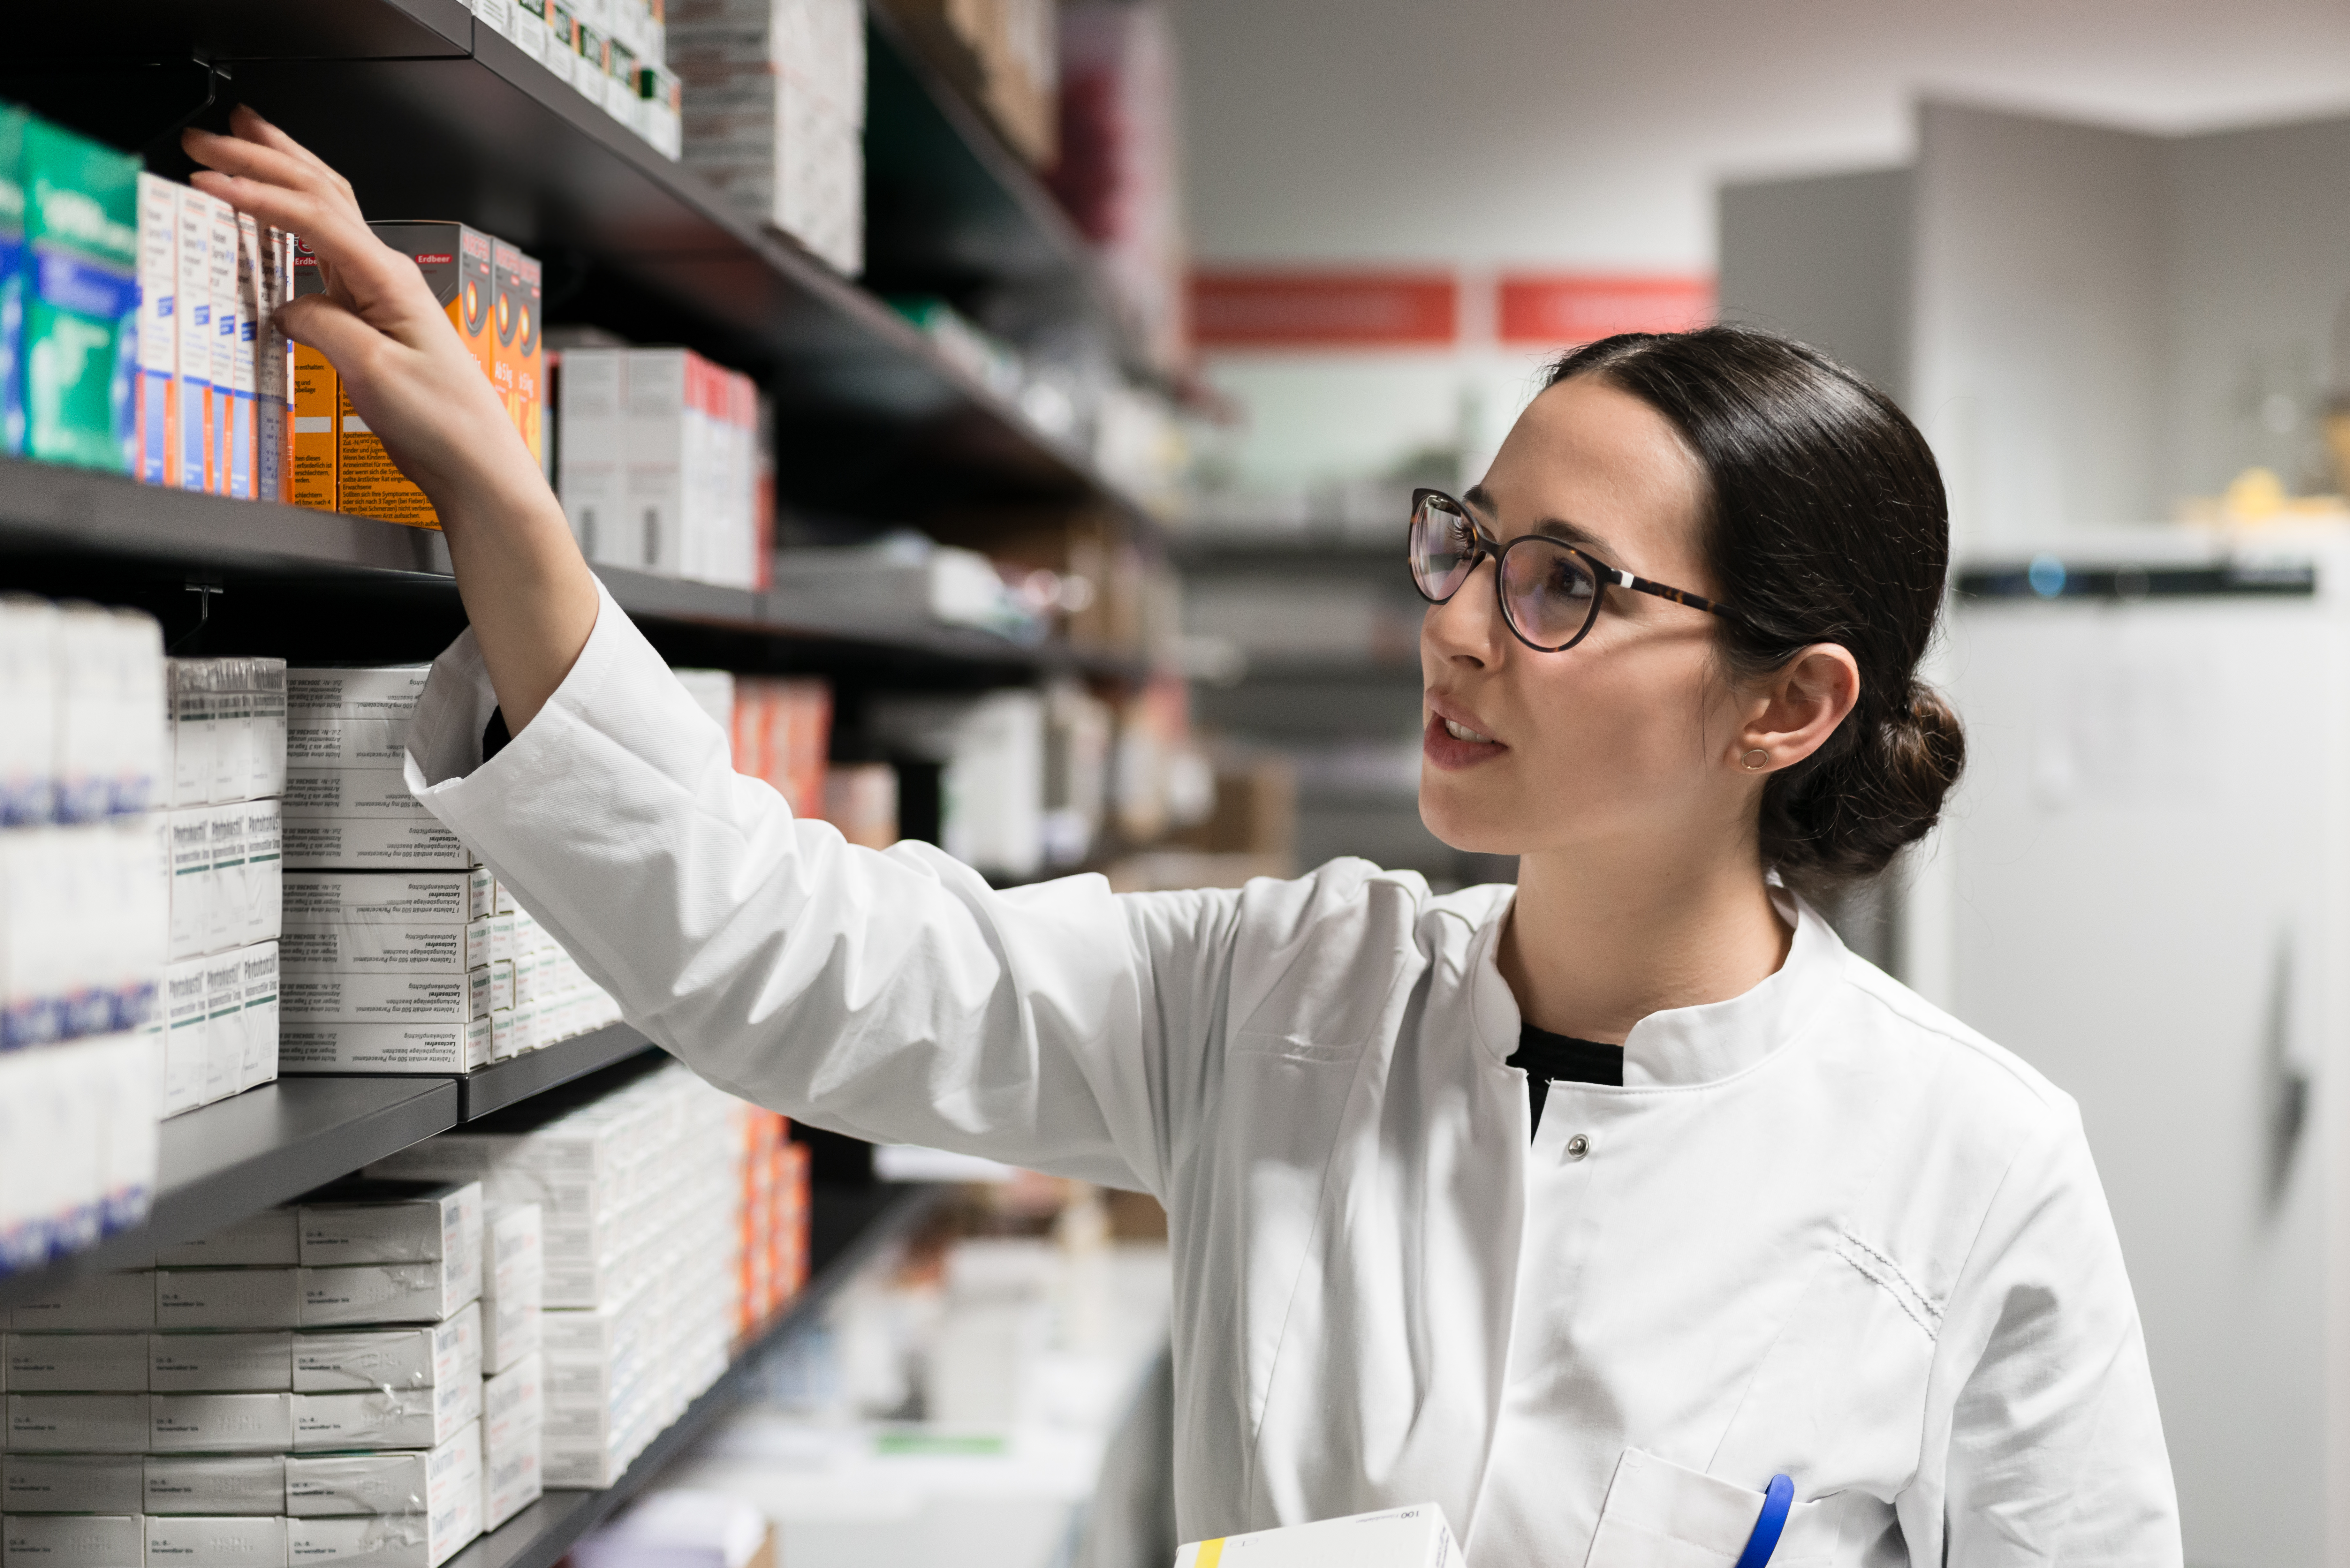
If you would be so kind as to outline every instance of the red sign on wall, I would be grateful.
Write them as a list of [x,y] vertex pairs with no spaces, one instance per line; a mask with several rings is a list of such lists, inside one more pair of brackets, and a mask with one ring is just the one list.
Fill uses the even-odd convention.
[[1459,332],[1459,288],[1451,273],[1440,271],[1206,271],[1192,278],[1192,327],[1197,342],[1205,348],[1439,348],[1452,346]]
[[1683,330],[1710,323],[1715,313],[1714,283],[1711,277],[1668,275],[1505,274],[1500,279],[1497,327],[1502,341],[1514,345],[1565,348],[1623,332]]

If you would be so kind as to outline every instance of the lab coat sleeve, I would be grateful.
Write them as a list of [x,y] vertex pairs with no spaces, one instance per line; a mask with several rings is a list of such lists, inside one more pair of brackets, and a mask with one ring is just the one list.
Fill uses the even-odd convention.
[[647,1035],[722,1088],[821,1127],[879,1141],[931,1146],[1164,1195],[1169,1151],[1187,1138],[1238,905],[1231,892],[1121,898],[1092,875],[1000,893],[967,867],[924,845],[902,844],[885,853],[851,846],[827,823],[796,819],[775,789],[733,770],[728,738],[687,694],[640,632],[602,589],[598,621],[577,661],[546,707],[492,760],[481,762],[481,737],[495,701],[470,630],[437,660],[411,732],[410,787],[484,862]]
[[[2000,1186],[1943,1324],[1939,1373],[1960,1381],[1947,1434],[1946,1496],[1939,1522],[1947,1532],[1946,1556],[1912,1558],[1965,1568],[2063,1563],[2070,1568],[2175,1568],[2183,1557],[2176,1496],[2141,1327],[2112,1220],[2075,1111],[2070,1103],[2021,1149]],[[1932,1527],[1904,1517],[1912,1549]]]

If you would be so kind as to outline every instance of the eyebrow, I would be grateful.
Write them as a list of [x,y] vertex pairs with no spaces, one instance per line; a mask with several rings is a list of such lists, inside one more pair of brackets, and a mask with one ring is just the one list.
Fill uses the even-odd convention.
[[[1541,519],[1531,525],[1527,532],[1542,535],[1605,556],[1613,555],[1611,549],[1600,536],[1586,527],[1567,520],[1555,517]],[[1463,493],[1461,500],[1489,519],[1496,510],[1490,493],[1481,483]]]

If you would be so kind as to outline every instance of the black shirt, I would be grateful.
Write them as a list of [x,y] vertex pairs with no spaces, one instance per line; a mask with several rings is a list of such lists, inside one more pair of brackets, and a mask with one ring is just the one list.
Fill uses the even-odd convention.
[[1538,1131],[1550,1084],[1555,1080],[1622,1086],[1624,1048],[1554,1033],[1523,1023],[1519,1049],[1505,1060],[1507,1065],[1523,1069],[1527,1073],[1533,1126]]

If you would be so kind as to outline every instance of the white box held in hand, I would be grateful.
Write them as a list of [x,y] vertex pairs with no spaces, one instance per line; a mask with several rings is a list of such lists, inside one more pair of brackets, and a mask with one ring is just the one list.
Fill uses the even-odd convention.
[[5,1558],[7,1568],[143,1568],[145,1562],[145,1521],[139,1513],[101,1515],[8,1515],[5,1521]]
[[373,1514],[427,1516],[444,1513],[457,1503],[460,1491],[481,1486],[482,1453],[478,1424],[469,1424],[447,1442],[427,1450],[293,1457],[286,1461],[285,1508],[296,1517],[327,1517]]
[[347,1392],[378,1389],[402,1390],[431,1387],[479,1376],[482,1366],[483,1338],[479,1306],[471,1303],[445,1322],[430,1326],[380,1328],[304,1334],[295,1339],[295,1389],[306,1393]]
[[1180,1549],[1173,1568],[1465,1568],[1464,1560],[1440,1508],[1432,1502],[1191,1543]]

